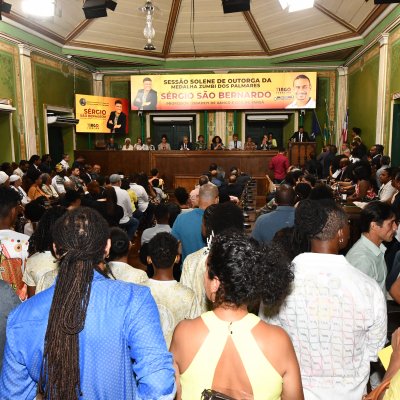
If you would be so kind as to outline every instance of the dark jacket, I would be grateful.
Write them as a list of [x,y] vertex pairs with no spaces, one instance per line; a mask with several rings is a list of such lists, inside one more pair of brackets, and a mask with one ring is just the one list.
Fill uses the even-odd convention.
[[143,105],[142,107],[142,101],[143,97],[144,89],[140,89],[137,93],[134,100],[133,105],[139,109],[137,110],[155,110],[157,107],[157,93],[155,90],[151,89],[147,95],[146,98],[146,103],[150,103],[151,104]]
[[[121,112],[119,116],[117,121],[117,125],[121,125],[121,127],[115,129],[115,133],[120,133],[125,134],[126,132],[126,117],[125,113]],[[107,128],[112,132],[114,128],[115,111],[112,111],[107,121]],[[110,123],[111,120],[114,123]]]

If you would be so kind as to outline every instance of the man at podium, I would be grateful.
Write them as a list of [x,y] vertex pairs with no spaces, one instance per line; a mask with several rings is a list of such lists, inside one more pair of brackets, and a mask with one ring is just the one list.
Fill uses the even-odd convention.
[[310,140],[309,136],[307,132],[305,132],[303,127],[299,127],[299,130],[293,133],[293,134],[290,139],[290,141],[295,142],[309,142]]

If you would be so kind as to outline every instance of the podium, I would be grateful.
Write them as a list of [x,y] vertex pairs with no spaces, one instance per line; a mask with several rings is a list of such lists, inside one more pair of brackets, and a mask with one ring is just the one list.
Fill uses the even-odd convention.
[[288,146],[289,152],[288,157],[289,155],[289,160],[291,165],[296,165],[302,168],[304,167],[306,163],[309,158],[310,153],[316,153],[316,142],[289,142]]

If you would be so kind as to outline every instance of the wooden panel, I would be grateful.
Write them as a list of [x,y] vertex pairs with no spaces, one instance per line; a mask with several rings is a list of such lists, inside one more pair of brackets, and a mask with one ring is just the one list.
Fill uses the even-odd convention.
[[190,193],[195,187],[198,183],[199,177],[197,176],[193,176],[183,175],[185,176],[180,175],[176,175],[174,176],[174,180],[173,187],[175,188],[179,187],[183,187]]
[[[223,151],[183,152],[179,151],[158,152],[136,151],[100,151],[87,150],[85,151],[75,151],[75,157],[80,154],[85,158],[86,162],[92,164],[96,163],[101,165],[103,174],[108,175],[119,172],[127,175],[137,172],[143,171],[149,174],[150,168],[156,168],[160,171],[160,175],[165,181],[167,189],[172,189],[174,185],[174,177],[184,176],[196,178],[207,172],[211,163],[215,163],[229,173],[230,168],[234,166],[258,180],[265,181],[265,174],[270,172],[268,169],[269,160],[278,152],[274,151],[235,152]],[[265,188],[265,182],[259,185],[258,195],[264,194],[263,185]]]
[[291,165],[296,165],[302,167],[304,167],[306,163],[309,158],[310,153],[316,152],[316,142],[289,142],[289,161]]

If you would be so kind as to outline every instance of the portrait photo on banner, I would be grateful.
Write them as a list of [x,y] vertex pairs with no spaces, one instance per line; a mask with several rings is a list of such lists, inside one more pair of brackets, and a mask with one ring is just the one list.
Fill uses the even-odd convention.
[[80,120],[76,127],[76,132],[79,133],[120,134],[124,135],[128,133],[129,99],[120,98],[96,96],[80,94],[75,94],[75,101],[76,119]]

